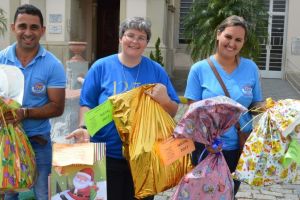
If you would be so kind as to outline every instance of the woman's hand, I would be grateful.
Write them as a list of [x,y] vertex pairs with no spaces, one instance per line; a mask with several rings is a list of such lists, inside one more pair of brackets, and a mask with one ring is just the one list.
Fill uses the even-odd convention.
[[213,146],[209,145],[205,145],[206,148],[208,152],[209,152],[213,154],[218,153],[222,151],[222,144],[219,144],[215,149]]
[[168,104],[171,100],[169,96],[168,95],[167,91],[166,86],[160,83],[156,84],[152,89],[153,90],[146,91],[146,95],[147,93],[150,97],[161,105],[163,106],[164,105]]
[[174,101],[172,101],[167,92],[167,89],[165,85],[158,83],[152,88],[153,89],[145,92],[145,93],[150,96],[153,100],[160,104],[161,107],[173,117],[175,116],[178,108],[178,104]]
[[76,143],[86,143],[90,142],[90,137],[88,133],[87,129],[81,128],[79,128],[75,130],[64,138],[69,139],[70,139],[74,138]]

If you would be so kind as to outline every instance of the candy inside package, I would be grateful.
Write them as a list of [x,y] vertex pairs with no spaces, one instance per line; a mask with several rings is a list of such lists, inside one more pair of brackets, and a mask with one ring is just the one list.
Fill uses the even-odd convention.
[[262,114],[257,124],[246,142],[236,170],[234,174],[234,178],[255,186],[261,186],[274,184],[291,183],[295,181],[297,177],[297,161],[299,164],[300,146],[297,140],[300,134],[298,129],[300,121],[300,101],[291,99],[280,100],[275,103],[272,99],[268,99],[267,104],[267,110]]
[[[189,138],[197,142],[208,145],[212,145],[218,141],[220,136],[227,130],[237,122],[242,113],[246,112],[248,110],[241,105],[227,97],[223,96],[219,96],[196,102],[192,104],[179,122],[174,130],[174,135],[177,137],[182,137]],[[204,199],[208,200],[221,199],[228,200],[233,199],[233,182],[230,171],[228,167],[222,152],[220,152],[215,154],[209,153],[207,157],[200,162],[194,169],[182,178],[175,193],[172,198],[173,200],[182,199]]]
[[7,124],[4,118],[4,113],[8,111],[10,112],[14,112],[14,109],[20,107],[20,104],[14,100],[0,97],[0,158],[0,192],[7,191],[23,191],[29,189],[34,183],[36,175],[35,155],[30,143],[20,124],[17,125]]
[[192,167],[190,157],[189,155],[184,156],[166,167],[160,159],[158,153],[155,148],[156,143],[166,140],[171,137],[175,126],[175,123],[171,116],[156,102],[151,97],[144,92],[147,91],[151,91],[154,86],[153,84],[149,85],[144,85],[124,93],[110,97],[113,107],[113,118],[120,136],[123,143],[123,153],[129,163],[133,179],[135,192],[135,197],[139,199],[156,194],[177,185],[180,180]]

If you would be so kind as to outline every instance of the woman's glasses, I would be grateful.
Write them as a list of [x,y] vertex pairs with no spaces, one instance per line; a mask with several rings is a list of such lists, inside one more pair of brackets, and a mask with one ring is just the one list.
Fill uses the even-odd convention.
[[131,33],[126,33],[126,34],[124,33],[125,38],[129,41],[131,42],[136,41],[140,42],[138,43],[143,43],[148,41],[146,37],[144,36],[136,36],[135,34]]

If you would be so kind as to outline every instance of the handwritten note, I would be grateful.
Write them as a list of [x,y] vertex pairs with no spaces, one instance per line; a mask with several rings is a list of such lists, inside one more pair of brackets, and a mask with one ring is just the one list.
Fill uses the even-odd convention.
[[111,102],[108,100],[105,101],[105,102],[85,113],[84,118],[85,123],[88,131],[91,136],[94,136],[96,132],[109,123],[113,120],[112,115],[112,110],[113,108]]
[[94,144],[92,143],[87,143],[67,144],[62,144],[54,143],[53,146],[53,154],[52,165],[55,166],[65,166],[75,164],[82,164],[93,165],[94,163]]
[[165,141],[161,142],[160,142],[156,144],[156,149],[161,159],[166,166],[170,165],[171,164],[182,157],[189,153],[190,153],[195,150],[195,147],[193,141],[189,139],[183,138],[171,138]]

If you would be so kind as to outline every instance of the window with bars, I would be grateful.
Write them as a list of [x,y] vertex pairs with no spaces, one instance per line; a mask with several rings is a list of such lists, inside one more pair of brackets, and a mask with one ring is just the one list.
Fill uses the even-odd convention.
[[[268,21],[269,21],[269,25],[266,27],[256,27],[262,31],[267,30],[269,34],[269,41],[261,41],[261,51],[259,59],[257,63],[260,69],[263,70],[281,71],[283,62],[283,58],[284,32],[285,17],[286,7],[286,0],[264,0],[260,2],[264,8],[268,10],[271,17]],[[184,18],[188,13],[191,7],[194,0],[181,0],[180,3],[179,36],[178,35],[179,40],[179,44],[185,44],[189,41],[185,38],[184,33],[184,26],[183,22]]]
[[189,10],[191,7],[194,0],[181,0],[180,3],[180,11],[179,28],[179,43],[182,44],[186,44],[188,40],[185,38],[184,33],[184,26],[183,22],[186,15],[188,14]]
[[286,0],[264,0],[264,4],[270,15],[269,19],[269,23],[268,27],[260,27],[268,30],[269,37],[269,41],[262,41],[261,46],[261,51],[259,59],[257,63],[261,71],[262,70],[281,71],[283,63],[284,38],[285,34],[284,32],[286,12]]

